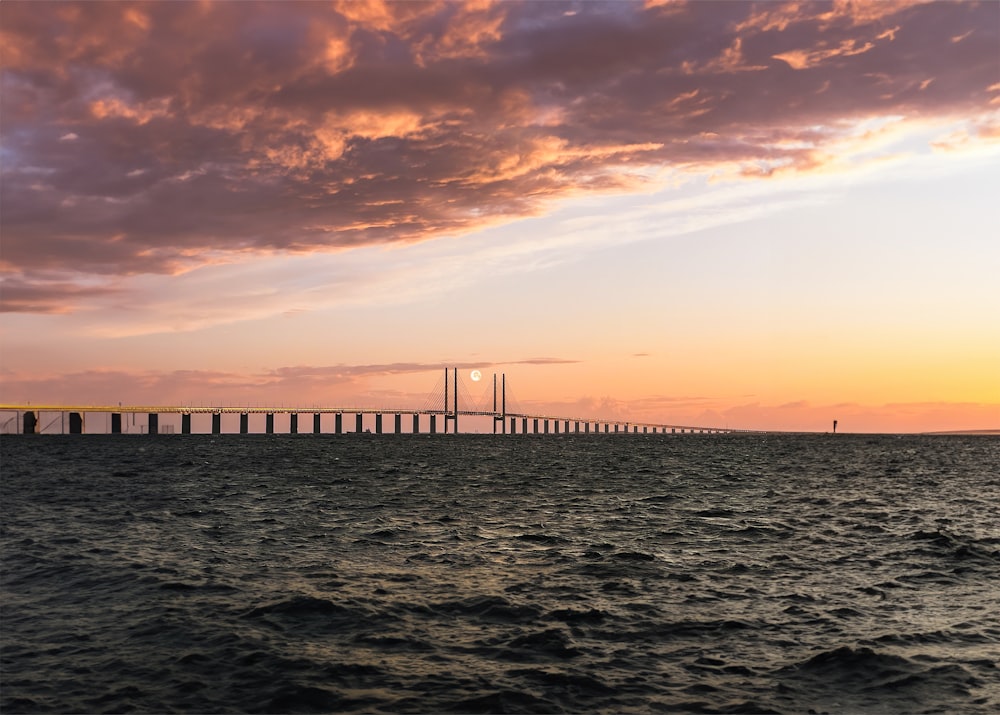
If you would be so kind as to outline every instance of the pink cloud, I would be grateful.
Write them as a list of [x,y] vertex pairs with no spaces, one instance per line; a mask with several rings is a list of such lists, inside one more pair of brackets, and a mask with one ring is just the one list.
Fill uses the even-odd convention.
[[[407,409],[435,408],[443,390],[443,365],[424,363],[373,364],[283,367],[256,373],[209,370],[145,371],[113,370],[90,370],[57,376],[4,374],[5,402],[13,404],[30,396],[33,404],[103,405],[119,401],[130,405],[239,406],[351,407],[360,405]],[[838,420],[838,432],[885,433],[972,430],[1000,430],[1000,404],[927,402],[883,404],[844,403],[831,405],[810,403],[804,400],[772,405],[711,396],[657,395],[631,400],[590,396],[568,401],[535,400],[524,394],[518,403],[509,388],[517,383],[508,373],[508,411],[557,416],[568,419],[581,418],[720,428],[816,432],[831,431],[833,419]],[[503,369],[501,364],[466,363],[452,366],[460,369],[460,397],[463,408],[491,409],[491,382],[469,383],[463,372],[474,367]],[[560,364],[574,361],[554,358],[513,361],[504,364]],[[406,378],[399,388],[386,387],[386,378]]]
[[[228,404],[239,405],[250,399],[258,403],[310,405],[386,404],[383,400],[391,398],[392,405],[420,407],[436,384],[443,390],[443,370],[456,368],[462,373],[460,382],[468,382],[464,372],[475,368],[500,370],[506,365],[555,366],[579,362],[571,359],[552,357],[532,357],[499,363],[457,361],[368,364],[304,365],[285,366],[254,373],[211,370],[141,371],[111,369],[89,370],[57,375],[7,373],[3,376],[5,402],[15,403],[29,399],[36,404],[52,403],[105,404],[110,396],[127,404]],[[407,377],[408,384],[426,383],[426,392],[395,392],[374,386],[377,381],[393,377]],[[374,395],[380,401],[370,402]]]
[[873,4],[628,3],[584,4],[570,15],[560,3],[341,3],[2,3],[2,12],[3,248],[0,267],[16,280],[17,299],[6,310],[65,311],[82,298],[76,278],[179,272],[202,264],[210,254],[250,251],[327,251],[366,245],[418,241],[542,211],[550,201],[573,192],[623,190],[644,182],[643,167],[708,168],[742,162],[807,171],[825,162],[824,146],[841,138],[851,123],[872,116],[986,116],[997,84],[998,5],[991,3]]

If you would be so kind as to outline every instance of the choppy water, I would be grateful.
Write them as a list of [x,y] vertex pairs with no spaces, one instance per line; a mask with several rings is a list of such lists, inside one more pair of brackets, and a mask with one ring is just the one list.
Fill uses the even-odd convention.
[[90,436],[4,437],[2,447],[2,667],[1,712],[781,712],[1000,712],[1000,439],[986,437],[752,436],[208,436]]

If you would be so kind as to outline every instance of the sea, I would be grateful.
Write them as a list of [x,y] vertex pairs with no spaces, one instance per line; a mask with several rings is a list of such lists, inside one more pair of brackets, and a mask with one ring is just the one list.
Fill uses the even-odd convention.
[[752,434],[694,435],[12,435],[0,439],[0,713],[998,713],[1000,707],[1000,437]]

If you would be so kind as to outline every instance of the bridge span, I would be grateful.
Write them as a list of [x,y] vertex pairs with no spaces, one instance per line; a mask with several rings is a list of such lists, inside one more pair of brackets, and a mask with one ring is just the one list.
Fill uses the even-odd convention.
[[[461,409],[458,401],[459,383],[457,368],[453,368],[454,386],[449,396],[448,372],[445,368],[443,399],[439,408],[406,409],[347,406],[328,407],[119,405],[0,404],[0,434],[32,434],[137,433],[154,435],[177,433],[177,424],[161,424],[161,415],[180,415],[180,434],[223,434],[236,432],[223,429],[223,415],[239,415],[239,434],[250,434],[250,416],[264,414],[264,434],[276,434],[276,416],[282,416],[281,433],[346,434],[351,433],[404,434],[404,417],[409,418],[406,433],[443,433],[459,433],[460,417],[490,418],[494,433],[512,434],[715,434],[742,431],[711,427],[532,413],[507,411],[505,375],[498,394],[495,374],[492,409]],[[211,429],[194,429],[193,416],[211,415]],[[312,421],[306,430],[300,430],[299,415],[312,415]],[[383,423],[386,415],[392,415],[391,429]],[[98,415],[104,416],[99,427],[94,422]],[[137,425],[136,418],[139,414],[146,418]],[[352,414],[354,418],[353,430],[349,430]],[[86,428],[89,415],[92,429]]]

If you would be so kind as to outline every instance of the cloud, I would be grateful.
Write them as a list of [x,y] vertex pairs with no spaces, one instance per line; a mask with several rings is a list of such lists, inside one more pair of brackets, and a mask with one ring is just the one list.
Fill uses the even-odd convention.
[[[294,365],[255,372],[216,370],[86,370],[59,375],[21,374],[3,369],[4,404],[18,404],[29,398],[33,405],[57,404],[104,405],[120,401],[127,405],[166,406],[260,406],[427,409],[437,409],[443,390],[443,367],[457,367],[463,381],[462,371],[516,364],[539,364],[536,358],[494,363],[415,362],[375,364]],[[838,419],[838,432],[885,433],[1000,429],[1000,404],[987,402],[917,402],[878,404],[855,403],[819,404],[801,400],[777,404],[746,402],[747,396],[655,395],[633,399],[586,396],[566,401],[514,400],[510,392],[511,381],[508,373],[507,412],[548,415],[561,418],[733,429],[819,432],[832,431],[832,420]],[[490,385],[482,384],[484,404],[478,406],[465,381],[459,386],[463,408],[491,409]],[[576,361],[560,358],[544,358],[540,364],[563,364]]]
[[68,313],[72,311],[74,302],[117,295],[120,290],[108,285],[90,285],[68,281],[26,281],[17,276],[6,276],[0,285],[0,312],[10,312],[52,314]]
[[[5,403],[12,404],[30,399],[33,404],[104,405],[110,398],[130,405],[245,405],[249,399],[256,404],[292,404],[304,406],[387,406],[419,408],[443,388],[443,369],[457,368],[461,371],[519,364],[558,365],[579,362],[571,359],[548,357],[517,359],[501,363],[446,361],[439,363],[412,362],[376,364],[294,365],[253,372],[239,372],[220,370],[136,370],[94,369],[62,374],[23,374],[4,370]],[[387,378],[409,377],[408,385],[419,383],[421,376],[426,376],[424,392],[387,389],[383,385]],[[376,380],[384,387],[374,387]]]
[[505,362],[499,364],[519,364],[542,365],[552,365],[573,364],[581,362],[578,360],[550,357],[534,357],[530,358]]
[[79,287],[82,278],[112,288],[120,276],[175,275],[251,253],[296,255],[422,241],[538,214],[565,196],[651,187],[662,170],[768,177],[776,171],[813,172],[835,160],[837,146],[866,118],[894,116],[925,121],[962,116],[985,127],[998,80],[995,58],[998,7],[994,4],[914,4],[586,3],[568,15],[563,5],[543,3],[141,3],[2,3],[3,52],[2,270],[16,277],[18,299],[5,310],[70,310],[88,299]]

